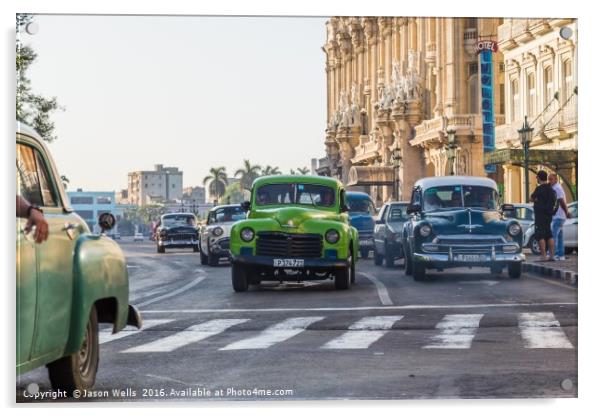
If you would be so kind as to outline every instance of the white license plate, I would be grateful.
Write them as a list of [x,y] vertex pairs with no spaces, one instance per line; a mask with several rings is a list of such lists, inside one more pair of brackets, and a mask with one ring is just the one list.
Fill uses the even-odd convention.
[[273,259],[273,266],[276,267],[304,267],[304,259]]
[[454,256],[454,260],[456,261],[465,262],[485,262],[489,260],[489,258],[487,255],[473,254],[458,254]]
[[360,240],[359,243],[360,246],[368,246],[372,244],[372,241],[370,240]]

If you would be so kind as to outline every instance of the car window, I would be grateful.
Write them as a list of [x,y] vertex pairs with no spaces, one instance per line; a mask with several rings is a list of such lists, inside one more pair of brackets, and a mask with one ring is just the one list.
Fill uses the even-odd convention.
[[168,216],[164,216],[161,221],[162,225],[167,227],[182,226],[196,226],[196,220],[194,216],[190,215],[170,215]]
[[246,218],[246,214],[240,206],[233,207],[225,207],[216,209],[211,215],[211,223],[228,222],[237,221]]
[[409,217],[406,212],[407,206],[405,205],[393,205],[395,206],[391,206],[390,211],[388,217],[388,221],[391,222],[400,222],[407,221]]
[[256,205],[283,205],[290,204],[309,205],[325,207],[333,207],[335,203],[335,192],[333,188],[324,185],[304,184],[296,184],[267,184],[259,187],[256,192],[255,201]]
[[48,174],[46,167],[43,162],[41,157],[37,151],[31,147],[21,144],[17,144],[16,160],[17,184],[17,188],[21,196],[32,204],[43,206],[57,206],[57,199],[49,185]]
[[437,186],[426,189],[424,193],[424,210],[427,211],[439,209],[467,207],[473,208],[490,209],[495,209],[497,198],[497,191],[491,188],[482,186],[462,185],[450,185],[446,186]]
[[367,198],[351,198],[347,197],[347,203],[350,212],[357,213],[362,213],[371,215],[375,215],[376,210],[375,210],[373,202]]
[[516,207],[515,210],[515,218],[519,220],[532,221],[534,220],[533,214],[533,210],[530,209],[525,207]]

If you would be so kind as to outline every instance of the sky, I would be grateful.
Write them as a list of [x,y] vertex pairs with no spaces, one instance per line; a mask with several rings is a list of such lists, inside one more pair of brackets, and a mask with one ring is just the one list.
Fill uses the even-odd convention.
[[68,190],[115,191],[127,188],[127,172],[139,170],[152,170],[155,164],[179,167],[183,172],[184,186],[201,185],[210,167],[225,166],[230,177],[248,158],[254,164],[277,166],[285,173],[291,168],[310,167],[310,159],[324,157],[324,132],[326,125],[326,101],[325,54],[321,49],[326,37],[326,18],[274,17],[39,15],[34,18],[39,27],[37,34],[22,36],[23,42],[33,47],[39,57],[28,72],[34,92],[56,97],[65,110],[52,115],[58,139],[49,146],[60,173],[70,179]]

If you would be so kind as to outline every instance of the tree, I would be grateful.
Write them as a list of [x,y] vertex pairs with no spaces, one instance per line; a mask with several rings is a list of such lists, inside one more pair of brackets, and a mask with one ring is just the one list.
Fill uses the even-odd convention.
[[239,183],[232,183],[226,187],[224,194],[219,201],[220,204],[235,204],[243,202],[245,199],[245,191],[241,191]]
[[217,200],[218,198],[224,194],[226,189],[227,183],[227,177],[226,168],[222,166],[223,167],[210,168],[210,174],[203,179],[203,184],[208,187],[210,195],[215,196]]
[[310,173],[310,169],[309,169],[306,167],[300,167],[302,168],[297,168],[297,172],[302,175],[306,175]]
[[260,176],[261,167],[258,165],[252,165],[248,159],[244,160],[244,164],[243,168],[238,169],[235,173],[235,177],[240,177],[240,184],[241,190],[250,190],[253,182],[256,178]]
[[33,21],[33,16],[28,14],[17,14],[16,21],[16,83],[17,87],[16,100],[16,116],[17,120],[31,126],[46,142],[52,142],[57,138],[55,134],[55,126],[49,117],[54,111],[65,110],[59,105],[56,97],[47,98],[41,95],[33,93],[31,89],[31,82],[27,76],[27,71],[38,56],[31,47],[23,44],[21,39],[23,32],[27,25]]
[[281,172],[278,167],[273,167],[269,165],[266,166],[266,167],[261,170],[261,176],[274,175],[279,175],[282,173]]

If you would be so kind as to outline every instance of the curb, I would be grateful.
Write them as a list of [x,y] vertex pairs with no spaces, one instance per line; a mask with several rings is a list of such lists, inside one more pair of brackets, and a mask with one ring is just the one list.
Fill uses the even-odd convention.
[[522,271],[527,272],[538,274],[543,277],[562,281],[564,283],[577,287],[578,285],[578,272],[561,269],[554,267],[544,265],[541,263],[523,262],[522,267]]

